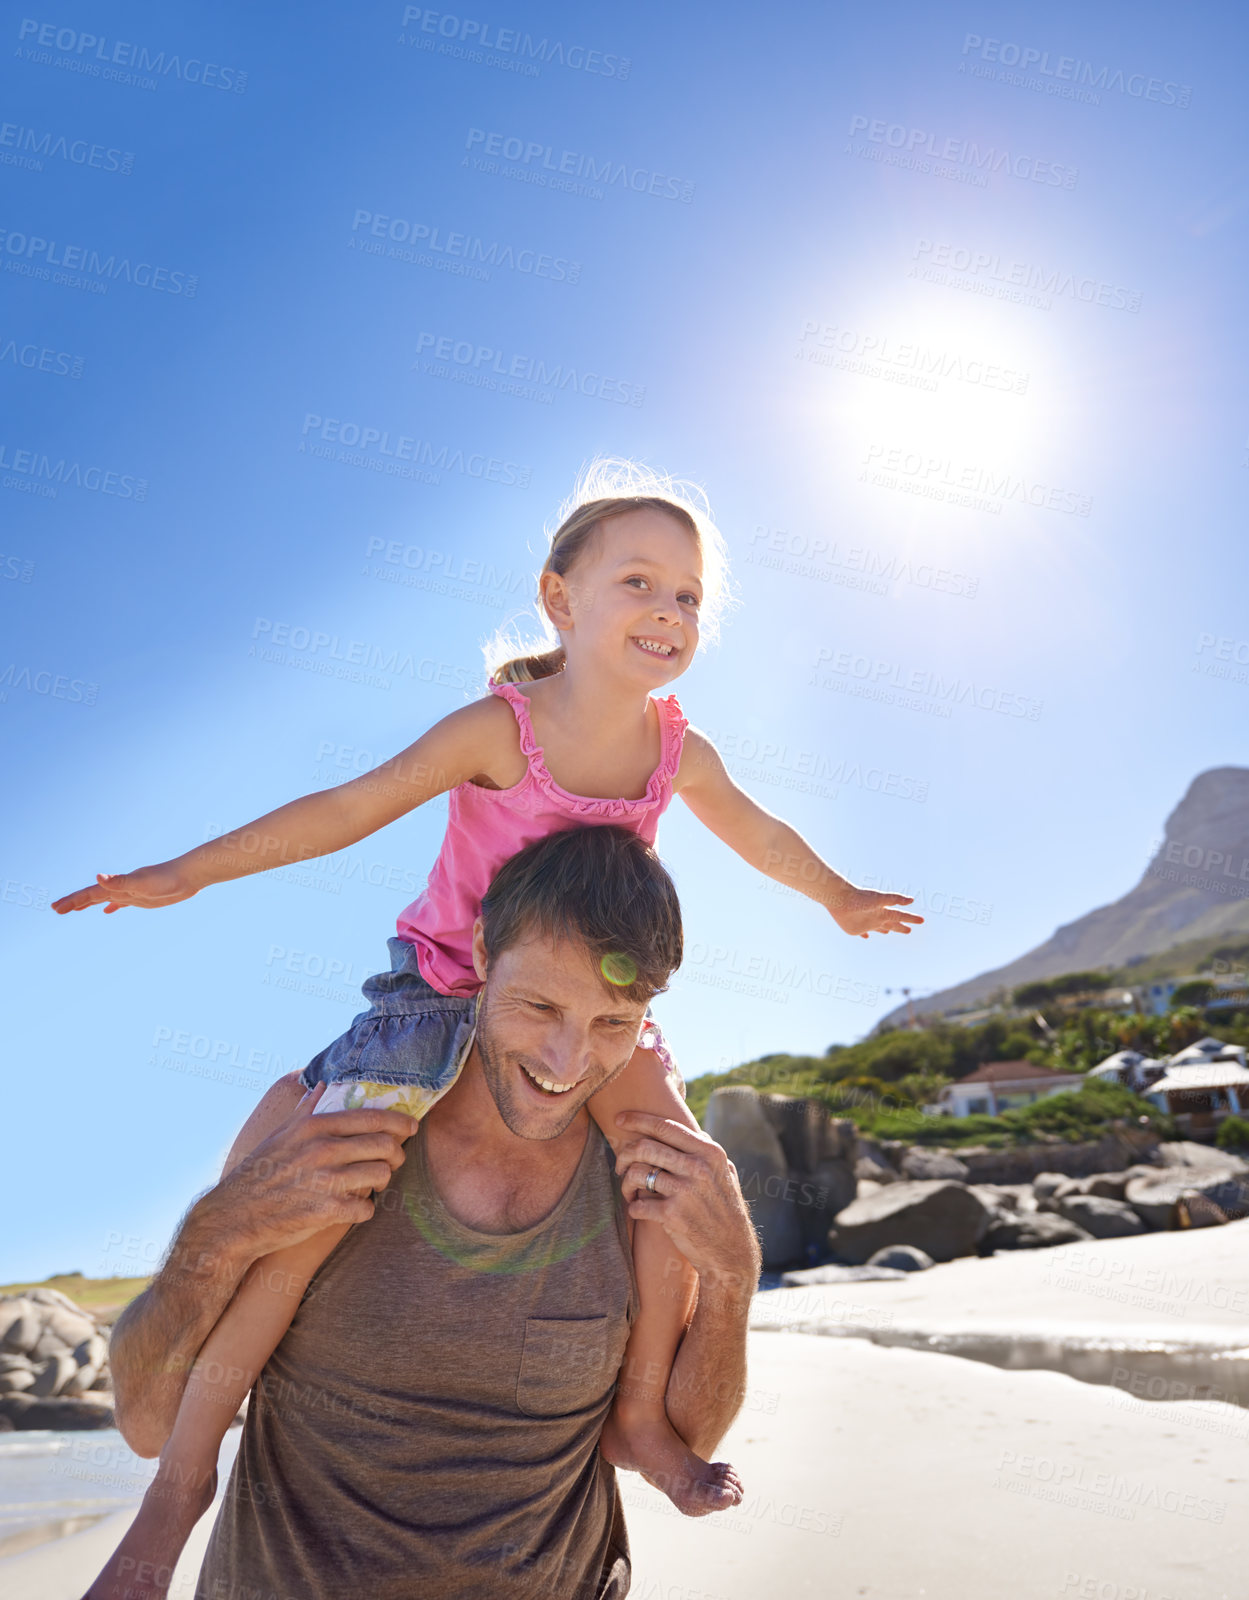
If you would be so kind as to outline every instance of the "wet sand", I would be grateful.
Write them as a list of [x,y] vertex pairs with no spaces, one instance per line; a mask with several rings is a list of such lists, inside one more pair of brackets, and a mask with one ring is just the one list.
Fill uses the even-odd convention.
[[[683,1519],[635,1475],[622,1478],[633,1550],[635,1600],[758,1600],[772,1595],[912,1600],[1242,1600],[1249,1557],[1249,1409],[1219,1400],[1150,1400],[1150,1391],[1190,1395],[1191,1386],[1160,1390],[1141,1343],[1153,1335],[1172,1348],[1203,1340],[1249,1351],[1249,1226],[1249,1220],[1195,1233],[1161,1234],[950,1263],[904,1281],[773,1291],[756,1299],[748,1401],[719,1453],[739,1465],[748,1493],[737,1512],[698,1521]],[[1066,1350],[1102,1341],[1115,1353],[1118,1380],[1087,1383],[1059,1371],[1009,1370],[920,1348],[884,1348],[872,1339],[883,1330],[921,1336],[1047,1338]],[[0,1562],[0,1588],[15,1600],[76,1600],[118,1539],[131,1513]],[[170,1594],[189,1600],[213,1515],[200,1523]],[[779,1329],[820,1326],[849,1338]]]

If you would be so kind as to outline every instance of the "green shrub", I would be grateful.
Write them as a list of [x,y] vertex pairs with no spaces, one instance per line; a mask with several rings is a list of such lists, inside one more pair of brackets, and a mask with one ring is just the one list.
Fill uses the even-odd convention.
[[1231,1115],[1220,1121],[1215,1140],[1216,1146],[1222,1149],[1232,1151],[1249,1150],[1249,1120],[1236,1115]]

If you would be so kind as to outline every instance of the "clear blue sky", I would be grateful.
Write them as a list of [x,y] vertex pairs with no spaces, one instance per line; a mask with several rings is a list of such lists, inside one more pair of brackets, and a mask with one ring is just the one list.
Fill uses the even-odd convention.
[[323,867],[224,884],[168,911],[54,916],[46,903],[108,871],[155,862],[392,753],[481,689],[481,639],[528,599],[547,524],[587,458],[630,455],[704,483],[730,547],[742,605],[713,650],[674,686],[691,720],[715,736],[744,784],[857,880],[912,890],[933,914],[912,937],[849,941],[814,904],[773,890],[675,804],[659,834],[686,910],[689,961],[657,1009],[687,1075],[863,1036],[904,985],[931,990],[1011,958],[1138,879],[1165,815],[1197,772],[1245,756],[1247,677],[1244,19],[1230,7],[1147,8],[788,5],[685,8],[476,3],[456,13],[341,1],[282,8],[70,4],[3,23],[3,426],[0,702],[7,774],[1,904],[10,1096],[0,1277],[144,1269],[272,1076],[302,1063],[345,1027],[438,849],[446,803],[409,816]]

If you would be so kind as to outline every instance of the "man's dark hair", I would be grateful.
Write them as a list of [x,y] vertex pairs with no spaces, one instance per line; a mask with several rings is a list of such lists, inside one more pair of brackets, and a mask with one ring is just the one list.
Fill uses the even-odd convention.
[[539,933],[584,944],[607,984],[629,1001],[646,1000],[666,989],[669,977],[683,959],[683,936],[679,902],[673,882],[652,848],[633,831],[614,825],[586,825],[547,835],[520,850],[499,868],[482,900],[483,937],[488,963],[519,941]]

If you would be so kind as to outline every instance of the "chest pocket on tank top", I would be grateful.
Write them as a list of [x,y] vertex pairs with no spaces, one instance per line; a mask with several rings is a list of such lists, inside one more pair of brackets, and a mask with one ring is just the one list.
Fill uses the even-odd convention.
[[577,1319],[527,1318],[516,1393],[517,1408],[525,1415],[541,1418],[568,1415],[596,1406],[615,1382],[617,1362],[608,1365],[608,1316]]

